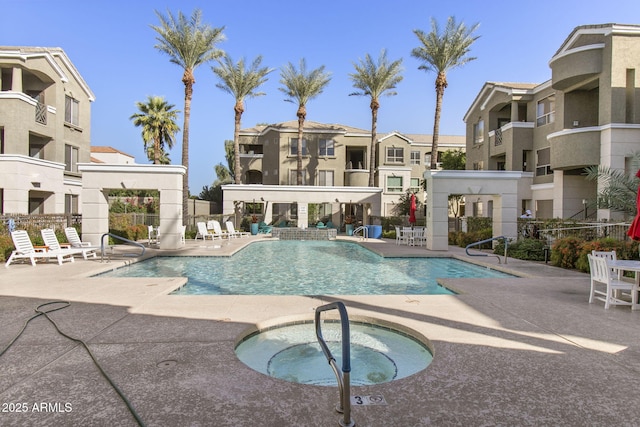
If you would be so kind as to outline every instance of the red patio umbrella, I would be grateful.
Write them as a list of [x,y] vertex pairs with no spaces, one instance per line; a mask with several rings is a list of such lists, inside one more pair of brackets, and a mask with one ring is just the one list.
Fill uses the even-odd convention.
[[412,193],[410,197],[410,206],[409,219],[409,223],[413,225],[414,224],[416,223],[416,219],[415,215],[416,209],[416,199],[415,194]]
[[[627,233],[630,238],[634,240],[640,240],[640,184],[636,196],[637,212],[631,225]],[[636,177],[640,178],[640,168],[636,174]]]

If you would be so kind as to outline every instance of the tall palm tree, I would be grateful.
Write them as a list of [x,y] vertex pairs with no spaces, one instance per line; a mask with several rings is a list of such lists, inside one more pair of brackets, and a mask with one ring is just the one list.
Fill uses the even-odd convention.
[[306,118],[306,106],[307,102],[321,94],[331,80],[330,73],[324,71],[324,65],[308,72],[307,73],[306,60],[301,58],[298,70],[292,63],[288,63],[281,71],[281,78],[280,83],[284,86],[279,88],[287,97],[286,101],[291,102],[297,102],[298,106],[297,114],[298,120],[297,166],[297,185],[302,185],[302,151],[304,122]]
[[164,162],[160,161],[165,150],[165,144],[170,149],[174,146],[175,135],[180,129],[176,122],[179,111],[174,109],[175,106],[167,103],[163,97],[157,96],[148,96],[147,102],[137,102],[136,105],[139,111],[130,117],[136,127],[142,127],[142,136],[146,150],[150,160],[155,164],[160,164]]
[[244,111],[244,99],[265,95],[265,92],[256,92],[257,88],[267,81],[266,77],[273,69],[261,66],[262,56],[258,56],[247,69],[244,58],[240,59],[236,65],[229,55],[225,54],[222,59],[218,59],[219,65],[216,67],[212,67],[213,72],[219,77],[220,81],[216,86],[235,97],[234,113],[235,117],[234,138],[234,181],[237,185],[241,183],[241,175],[239,145],[239,134],[241,126],[241,118]]
[[447,86],[447,72],[452,69],[463,65],[477,58],[466,56],[470,51],[470,46],[480,37],[472,35],[480,24],[475,24],[468,29],[464,23],[457,23],[454,17],[449,17],[444,32],[440,31],[437,21],[433,17],[431,21],[432,29],[428,34],[420,30],[414,30],[414,33],[418,38],[422,46],[413,49],[411,55],[424,63],[418,69],[436,72],[437,76],[435,81],[436,103],[430,168],[435,170],[437,160],[440,118],[444,91]]
[[359,91],[349,94],[359,96],[369,96],[372,119],[371,130],[371,140],[369,174],[369,186],[374,187],[377,131],[377,118],[380,105],[379,100],[380,96],[393,96],[397,94],[394,90],[396,86],[404,78],[401,74],[402,68],[402,59],[391,62],[388,61],[385,48],[380,53],[377,63],[368,53],[365,58],[354,64],[356,72],[349,74],[354,86]]
[[155,160],[155,149],[153,145],[149,145],[146,150],[147,155],[148,159],[156,164],[160,164],[164,165],[171,164],[171,160],[168,153],[161,147],[157,162]]
[[[598,182],[598,193],[595,200],[590,202],[591,207],[597,209],[609,209],[613,211],[622,213],[626,216],[634,216],[637,212],[636,200],[639,181],[637,177],[624,171],[600,165],[593,165],[585,169],[587,180]],[[632,170],[639,170],[640,166],[640,151],[635,151],[631,157],[631,166]]]
[[195,83],[194,70],[200,65],[221,56],[222,51],[216,48],[217,44],[224,40],[223,27],[215,28],[201,22],[202,14],[200,10],[196,8],[189,19],[180,11],[176,17],[169,12],[167,17],[156,11],[155,12],[160,21],[160,25],[150,27],[158,33],[156,39],[158,43],[154,47],[170,56],[170,62],[177,64],[184,70],[182,80],[185,87],[182,159],[182,165],[187,168],[183,179],[183,225],[187,224],[189,189],[188,183],[189,171],[189,131],[191,104],[193,89]]

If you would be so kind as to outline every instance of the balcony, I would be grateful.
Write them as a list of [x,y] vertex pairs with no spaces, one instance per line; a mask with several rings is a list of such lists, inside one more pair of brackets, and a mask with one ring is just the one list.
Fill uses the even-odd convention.
[[600,163],[600,150],[601,130],[599,127],[583,128],[564,130],[548,135],[551,149],[550,155],[551,161],[551,168],[556,169],[565,170],[582,168],[591,165],[595,165]]
[[493,131],[489,132],[489,148],[490,156],[499,156],[514,152],[514,150],[531,150],[533,142],[533,132],[534,124],[530,122],[510,122],[500,128]]
[[552,70],[552,88],[558,90],[563,90],[590,79],[602,72],[602,56],[604,44],[593,44],[572,49],[560,55],[555,57],[549,62]]

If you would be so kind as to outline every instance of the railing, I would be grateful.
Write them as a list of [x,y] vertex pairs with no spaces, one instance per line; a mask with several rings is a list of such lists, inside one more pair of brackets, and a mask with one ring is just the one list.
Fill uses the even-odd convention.
[[354,229],[353,233],[354,237],[359,231],[362,231],[362,236],[364,239],[368,239],[368,228],[365,226],[360,226],[355,229]]
[[35,112],[35,121],[38,123],[45,125],[47,124],[47,107],[44,103],[37,102]]
[[485,253],[473,254],[469,253],[469,249],[472,247],[479,246],[483,244],[502,239],[504,242],[505,247],[504,252],[504,263],[507,264],[508,237],[503,236],[499,236],[472,243],[466,246],[465,251],[468,256],[496,256],[501,264],[500,256],[495,254],[489,254]]
[[628,239],[626,233],[629,228],[630,224],[626,223],[582,223],[582,225],[578,225],[571,227],[562,227],[542,229],[538,230],[539,237],[545,239],[550,243],[559,238],[572,237],[577,237],[586,240],[591,240],[608,237],[618,240],[623,241]]
[[[349,321],[345,305],[340,301],[328,304],[316,308],[315,313],[315,323],[316,335],[323,352],[337,379],[339,390],[340,400],[336,408],[337,412],[342,413],[343,417],[338,424],[343,427],[351,427],[355,426],[355,422],[351,418],[350,379],[351,364],[350,357],[350,336]],[[337,309],[340,315],[342,348],[342,367],[341,372],[337,366],[336,361],[328,347],[322,335],[321,326],[321,312],[330,310]]]
[[502,134],[502,129],[499,128],[495,130],[495,137],[494,144],[495,146],[499,146],[502,145],[503,141]]
[[111,233],[104,233],[101,238],[101,262],[104,262],[105,247],[104,238],[108,236],[142,248],[142,252],[138,255],[134,254],[122,254],[122,256],[129,257],[136,257],[143,256],[146,250],[145,246],[142,244]]

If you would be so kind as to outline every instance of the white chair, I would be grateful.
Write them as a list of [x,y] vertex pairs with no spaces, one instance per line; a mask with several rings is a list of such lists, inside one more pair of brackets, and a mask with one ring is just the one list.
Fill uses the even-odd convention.
[[[593,303],[595,299],[602,300],[605,304],[605,309],[612,305],[630,305],[635,306],[637,303],[638,285],[634,282],[623,281],[615,277],[610,266],[608,264],[606,258],[587,254],[590,268],[591,284],[589,303]],[[622,300],[616,291],[629,291],[631,294],[631,302]],[[605,289],[603,290],[597,288],[597,283],[604,285]]]
[[[595,257],[601,257],[607,260],[608,261],[616,261],[617,259],[616,253],[615,250],[609,251],[600,251],[592,250],[592,255]],[[621,272],[616,270],[612,268],[612,272],[616,273],[618,275],[618,279],[622,278],[621,277]]]
[[414,231],[413,240],[414,238],[414,243],[420,246],[422,246],[426,244],[426,228],[424,227],[415,227],[413,233]]
[[96,259],[97,255],[95,249],[79,247],[75,248],[68,243],[60,244],[55,233],[54,229],[41,229],[41,235],[45,245],[51,250],[69,254],[74,255],[82,255],[85,260],[87,260],[89,256]]
[[414,230],[410,227],[402,227],[401,242],[407,245],[414,245]]
[[214,241],[214,234],[210,233],[207,229],[206,223],[202,222],[197,222],[197,233],[194,240],[198,240],[198,238],[203,238],[201,239],[205,240],[209,238]]
[[64,231],[68,241],[72,248],[80,248],[84,249],[83,255],[92,255],[95,259],[97,256],[97,252],[102,249],[96,246],[92,246],[90,242],[85,242],[81,241],[76,229],[73,227],[67,227]]
[[148,245],[150,245],[153,243],[158,243],[159,232],[159,228],[155,228],[151,225],[149,225],[148,228]]
[[28,234],[25,230],[15,230],[10,233],[16,249],[12,252],[5,265],[7,268],[15,259],[29,259],[33,267],[36,265],[36,258],[56,258],[60,266],[65,261],[74,262],[74,256],[69,252],[64,252],[60,250],[53,250],[44,247],[36,249],[33,245]]
[[230,221],[226,221],[228,222],[225,222],[226,227],[229,238],[236,237],[245,237],[250,235],[250,233],[241,231],[235,230],[233,223]]

